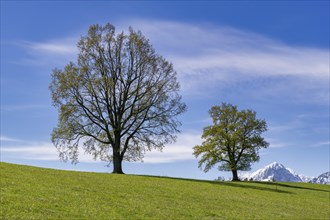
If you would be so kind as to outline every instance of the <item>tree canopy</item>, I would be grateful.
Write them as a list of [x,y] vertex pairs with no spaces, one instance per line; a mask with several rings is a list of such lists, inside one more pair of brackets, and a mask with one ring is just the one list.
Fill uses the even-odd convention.
[[61,159],[65,161],[70,160],[74,163],[78,162],[78,155],[80,150],[93,155],[94,159],[99,159],[113,163],[113,173],[122,173],[122,160],[132,161],[141,160],[145,152],[154,148],[161,149],[168,143],[174,142],[181,122],[176,117],[185,111],[186,106],[182,101],[179,93],[180,87],[172,64],[156,53],[149,41],[144,37],[140,31],[136,31],[130,28],[127,34],[123,32],[116,34],[114,25],[109,24],[103,25],[92,25],[89,29],[87,35],[82,37],[78,43],[79,54],[77,62],[71,62],[62,69],[53,69],[50,89],[54,106],[59,109],[59,122],[52,134],[52,141],[58,150]]
[[237,107],[223,102],[221,106],[214,106],[210,109],[209,113],[213,121],[213,125],[204,128],[202,137],[204,140],[202,144],[198,145],[193,148],[195,157],[201,156],[199,163],[199,168],[205,163],[204,171],[207,172],[215,165],[219,163],[219,170],[232,171],[234,181],[239,180],[237,173],[238,170],[248,170],[251,168],[251,164],[259,160],[259,149],[268,147],[269,145],[264,139],[261,134],[267,130],[266,120],[256,119],[256,112],[252,110],[244,110],[238,111]]

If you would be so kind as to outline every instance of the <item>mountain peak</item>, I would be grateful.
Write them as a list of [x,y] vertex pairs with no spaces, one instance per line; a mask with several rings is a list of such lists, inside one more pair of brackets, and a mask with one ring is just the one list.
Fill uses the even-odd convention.
[[313,178],[312,181],[313,183],[324,184],[330,184],[330,172],[325,172],[327,173],[324,173],[320,175],[316,178]]
[[283,164],[276,162],[274,162],[270,164],[265,167],[265,168],[278,169],[285,169],[285,166]]
[[280,182],[308,182],[322,184],[329,184],[330,182],[330,172],[327,172],[322,174],[318,177],[317,178],[309,177],[303,175],[299,175],[291,169],[290,168],[286,168],[283,164],[276,162],[274,162],[252,173],[247,173],[240,175],[240,178],[244,180],[245,179],[257,181],[275,181],[273,180]]
[[260,169],[255,172],[251,174],[246,175],[242,178],[254,179],[252,180],[259,181],[271,181],[273,180],[283,182],[300,182],[302,181],[300,177],[294,172],[291,170],[287,168],[282,164],[277,162],[273,162],[265,167]]

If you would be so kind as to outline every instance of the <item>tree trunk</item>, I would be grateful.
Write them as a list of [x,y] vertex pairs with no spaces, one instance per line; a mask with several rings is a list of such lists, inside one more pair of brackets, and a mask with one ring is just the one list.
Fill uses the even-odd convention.
[[121,145],[120,137],[120,133],[115,133],[115,145],[113,147],[113,172],[111,173],[120,174],[124,174],[124,172],[122,170],[122,162],[123,158],[120,153],[120,143]]
[[122,159],[119,152],[115,153],[113,155],[113,172],[111,173],[120,174],[124,174],[124,172],[122,170]]
[[232,170],[233,177],[232,181],[240,181],[238,177],[237,170]]

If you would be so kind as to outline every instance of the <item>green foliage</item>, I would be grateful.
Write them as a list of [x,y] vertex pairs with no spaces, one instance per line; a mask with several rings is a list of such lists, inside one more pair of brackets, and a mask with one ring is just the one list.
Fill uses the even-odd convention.
[[96,158],[106,161],[114,161],[114,171],[121,173],[121,160],[134,161],[143,159],[143,153],[154,148],[162,149],[166,143],[174,142],[180,123],[176,117],[185,111],[186,105],[181,102],[180,89],[172,64],[156,53],[150,43],[141,33],[130,28],[128,34],[120,33],[116,35],[114,26],[107,24],[105,26],[95,25],[90,27],[87,36],[83,36],[78,44],[79,53],[77,63],[71,62],[62,69],[53,70],[50,89],[54,106],[59,109],[59,122],[52,134],[52,141],[60,153],[60,157],[65,161],[70,160],[74,163],[78,161],[79,146],[82,146],[85,152],[91,154]]
[[233,174],[237,176],[237,170],[249,170],[252,165],[250,164],[259,160],[259,155],[258,153],[259,149],[268,147],[268,143],[261,136],[262,133],[267,130],[267,126],[265,120],[256,119],[256,112],[251,110],[246,110],[238,111],[236,106],[224,103],[220,106],[213,106],[209,112],[214,124],[205,128],[202,137],[206,141],[203,141],[202,145],[198,145],[194,147],[194,155],[197,157],[201,156],[199,163],[200,168],[204,163],[205,165],[204,171],[206,172],[214,166],[215,164],[220,163],[219,168],[220,170],[233,171]]
[[0,163],[0,219],[146,219],[290,219],[329,219],[329,186],[303,183],[277,183],[277,192],[273,183],[253,182],[219,182],[142,176],[63,171],[2,163]]

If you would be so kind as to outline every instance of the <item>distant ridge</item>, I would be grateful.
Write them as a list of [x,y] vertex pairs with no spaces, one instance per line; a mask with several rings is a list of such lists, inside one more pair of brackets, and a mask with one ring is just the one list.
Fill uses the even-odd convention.
[[241,180],[265,181],[269,181],[290,182],[307,182],[321,184],[330,184],[330,172],[322,173],[319,177],[315,178],[302,175],[299,175],[291,169],[290,168],[286,168],[283,164],[276,162],[274,162],[252,173],[248,173],[240,175]]
[[310,181],[308,181],[312,183],[323,184],[330,184],[330,172],[327,172],[322,174],[316,178],[314,178]]

